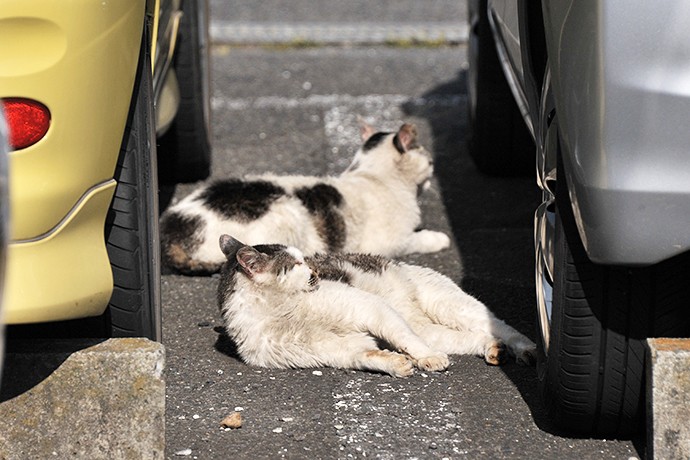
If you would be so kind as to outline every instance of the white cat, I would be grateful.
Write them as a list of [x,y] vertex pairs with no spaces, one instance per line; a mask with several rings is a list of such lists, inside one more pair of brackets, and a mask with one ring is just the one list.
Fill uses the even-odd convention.
[[376,132],[368,125],[362,124],[361,131],[364,142],[349,168],[338,177],[280,176],[270,174],[218,181],[203,186],[164,212],[160,224],[163,261],[170,267],[187,274],[216,272],[225,260],[217,245],[218,234],[229,233],[251,245],[268,241],[298,247],[307,255],[323,252],[365,252],[393,257],[415,252],[435,252],[448,247],[450,243],[448,236],[440,232],[418,229],[421,219],[417,199],[419,188],[428,183],[433,171],[431,156],[418,142],[414,125],[405,124],[395,133]]
[[[492,315],[485,305],[463,291],[447,277],[430,269],[389,260],[380,256],[342,253],[304,257],[298,249],[281,245],[246,246],[228,235],[220,237],[220,248],[228,259],[222,270],[218,293],[219,305],[227,334],[235,343],[242,360],[253,365],[272,368],[336,367],[378,371],[401,377],[412,375],[414,366],[427,371],[441,371],[449,366],[448,354],[470,354],[483,356],[487,363],[499,364],[508,352],[521,364],[532,364],[535,359],[535,343]],[[380,340],[385,342],[393,351],[379,347]]]

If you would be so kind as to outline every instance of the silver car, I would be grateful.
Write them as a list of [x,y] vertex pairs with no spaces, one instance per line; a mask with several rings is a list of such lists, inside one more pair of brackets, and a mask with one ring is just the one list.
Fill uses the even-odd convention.
[[646,337],[690,337],[690,89],[690,3],[682,1],[651,2],[640,0],[552,0],[546,1],[470,0],[469,95],[469,151],[479,170],[493,175],[535,171],[543,199],[535,214],[535,259],[539,356],[537,370],[543,401],[551,419],[561,428],[590,435],[624,437],[641,428],[644,416]]

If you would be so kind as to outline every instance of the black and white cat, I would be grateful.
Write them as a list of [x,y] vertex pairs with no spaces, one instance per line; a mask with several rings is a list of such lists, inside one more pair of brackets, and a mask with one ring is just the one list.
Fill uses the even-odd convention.
[[[226,333],[235,342],[239,355],[248,364],[271,368],[298,368],[321,367],[350,368],[384,372],[399,377],[412,375],[414,366],[427,371],[441,371],[449,366],[448,354],[470,354],[483,356],[487,363],[499,364],[508,352],[521,364],[533,364],[536,355],[535,343],[493,315],[484,304],[463,291],[447,277],[430,269],[390,260],[381,256],[341,253],[304,257],[298,249],[278,244],[247,246],[226,234],[220,237],[220,247],[227,260],[222,270],[218,293],[219,305]],[[378,347],[381,340],[396,352]]]
[[200,274],[218,271],[226,257],[218,250],[217,236],[226,232],[252,245],[268,241],[298,247],[307,255],[323,252],[363,252],[393,257],[416,252],[425,253],[438,251],[448,247],[451,241],[444,233],[427,230],[418,230],[421,220],[417,197],[419,188],[428,183],[433,171],[432,157],[417,141],[416,127],[404,123],[396,133],[376,132],[368,125],[362,124],[361,131],[364,142],[347,170],[337,177],[259,175],[213,182],[198,189],[164,212],[160,224],[163,261],[170,267],[187,274]]

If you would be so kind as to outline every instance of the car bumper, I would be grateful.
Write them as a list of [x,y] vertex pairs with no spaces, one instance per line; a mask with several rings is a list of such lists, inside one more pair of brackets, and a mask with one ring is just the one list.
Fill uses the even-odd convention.
[[555,102],[562,137],[563,157],[572,203],[581,237],[590,258],[597,263],[631,265],[649,265],[690,250],[690,132],[686,124],[690,116],[690,43],[690,5],[682,1],[667,2],[662,9],[653,2],[618,0],[603,3],[586,1],[556,1],[545,3],[544,12]]
[[91,190],[61,225],[47,237],[37,240],[10,244],[8,249],[6,287],[4,304],[8,307],[5,312],[6,323],[13,324],[54,321],[95,316],[102,314],[112,293],[113,281],[109,259],[104,243],[103,229],[107,211],[117,184],[112,179]]

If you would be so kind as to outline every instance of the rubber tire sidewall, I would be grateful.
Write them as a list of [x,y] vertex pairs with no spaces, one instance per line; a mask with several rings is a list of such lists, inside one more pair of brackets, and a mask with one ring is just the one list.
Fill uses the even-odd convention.
[[[559,428],[570,434],[615,438],[627,438],[640,430],[644,412],[645,339],[648,335],[648,306],[643,302],[632,302],[624,291],[630,280],[630,269],[593,264],[589,259],[579,237],[568,196],[562,162],[559,162],[557,193],[553,297],[549,348],[546,354],[541,332],[537,332],[538,344],[537,370],[541,395],[550,420]],[[641,280],[645,273],[635,273]]]
[[[203,64],[210,65],[208,53],[208,36],[204,47],[200,37],[201,32],[208,34],[208,10],[206,0],[182,0],[182,15],[178,35],[178,41],[173,64],[176,73],[180,91],[180,105],[175,119],[166,133],[160,138],[159,157],[159,181],[164,186],[170,186],[179,183],[188,183],[206,179],[210,174],[211,161],[210,128],[210,101],[206,100],[211,96],[203,90],[205,86],[209,88],[210,69]],[[198,8],[203,8],[206,13],[200,12]]]
[[150,51],[148,32],[144,30],[140,56],[129,115],[115,174],[117,185],[106,221],[106,244],[113,271],[114,288],[106,314],[111,337],[146,337],[153,340],[161,340],[160,252],[158,222],[158,191],[153,96]]

